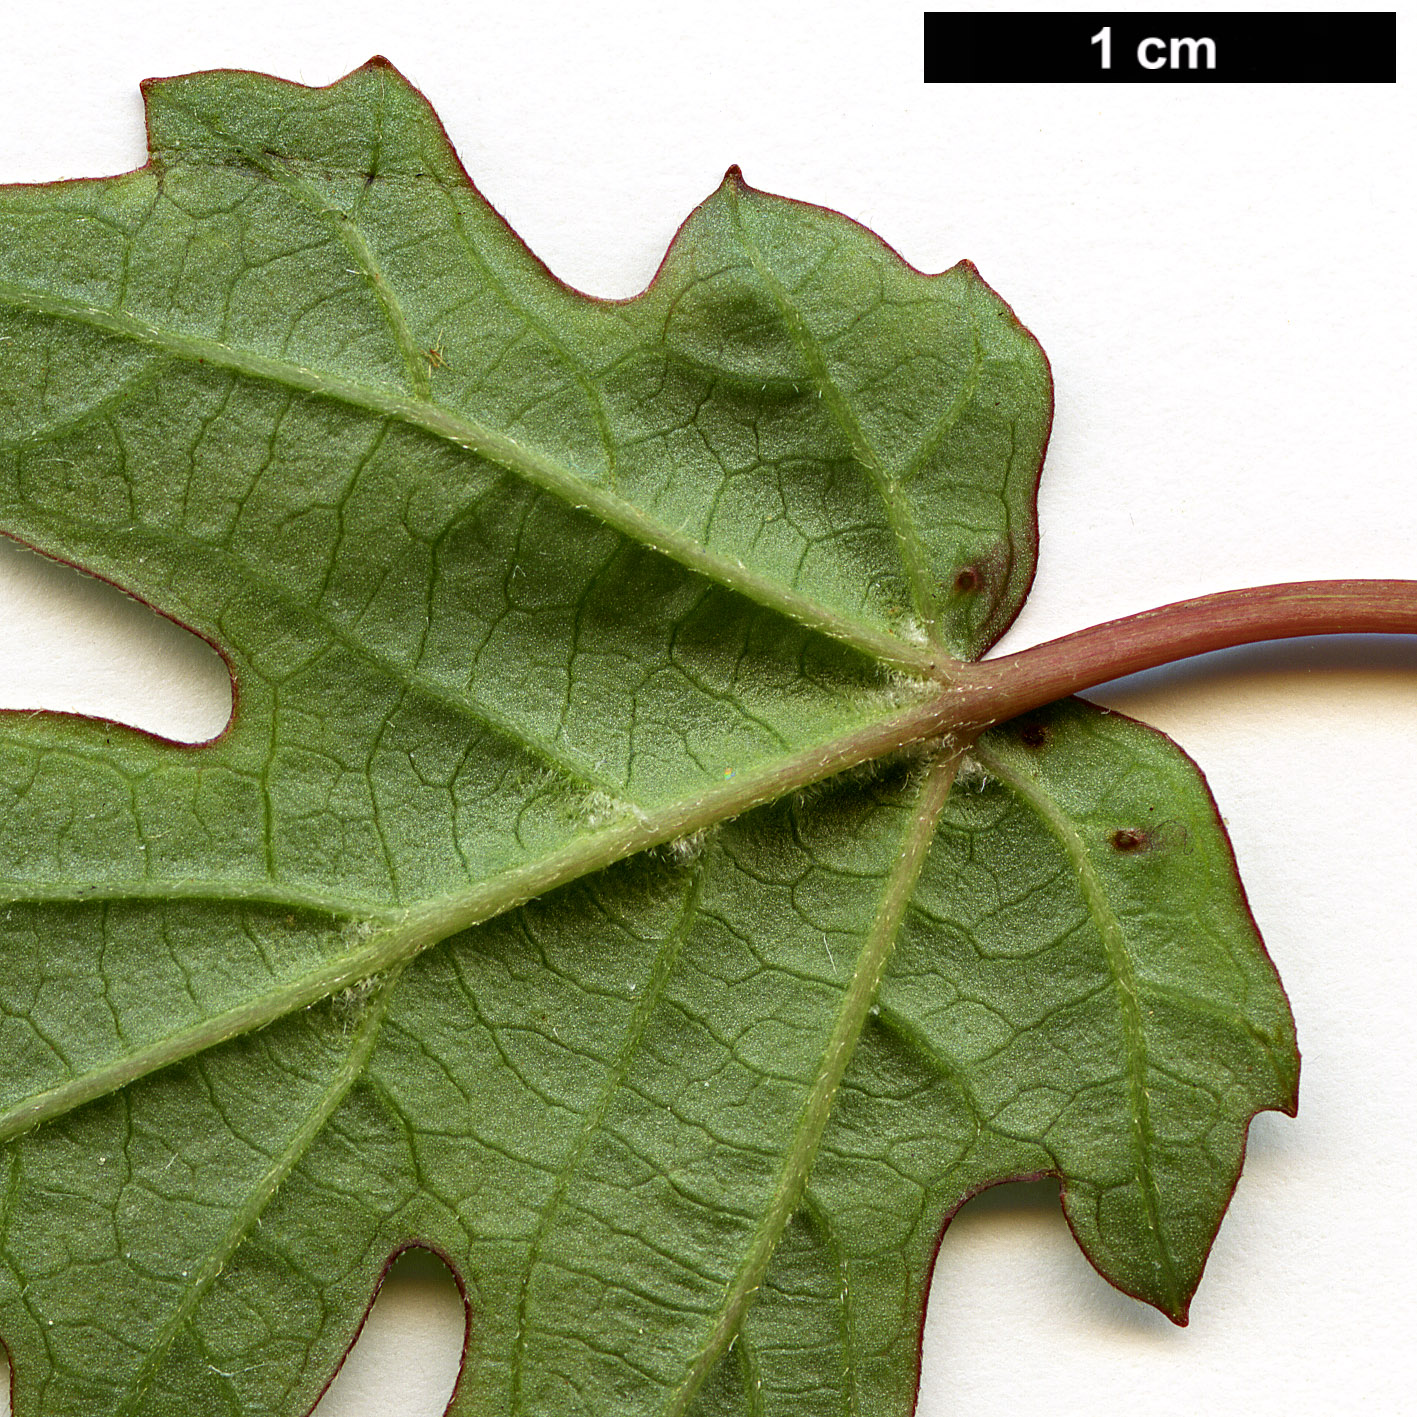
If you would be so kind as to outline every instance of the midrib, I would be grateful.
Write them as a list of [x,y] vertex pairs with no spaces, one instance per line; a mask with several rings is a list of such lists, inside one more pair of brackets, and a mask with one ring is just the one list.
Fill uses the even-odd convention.
[[926,774],[901,841],[899,857],[881,895],[875,922],[864,944],[822,1052],[759,1225],[685,1377],[664,1408],[663,1417],[683,1417],[712,1368],[734,1340],[784,1232],[801,1201],[839,1087],[856,1048],[933,839],[935,828],[958,769],[959,753],[938,755]]
[[712,551],[682,533],[650,517],[632,503],[602,487],[582,480],[569,468],[501,432],[427,402],[195,335],[174,332],[124,314],[0,282],[0,303],[101,331],[186,360],[327,399],[416,428],[459,448],[547,492],[642,545],[751,600],[896,667],[927,673],[938,670],[938,652],[909,644],[887,632],[836,613],[811,598],[749,569],[740,561]]
[[[267,1024],[359,980],[402,963],[428,947],[554,889],[648,849],[690,835],[913,742],[948,731],[947,698],[931,698],[831,740],[810,745],[787,757],[741,774],[729,784],[618,821],[532,863],[506,870],[463,892],[396,913],[384,907],[364,906],[343,927],[352,937],[351,948],[281,986],[46,1091],[32,1095],[0,1115],[0,1142],[126,1085],[151,1072]],[[212,899],[239,898],[239,892],[218,881],[208,888]],[[200,885],[187,881],[176,898],[201,900]],[[333,906],[343,911],[344,902],[308,900],[312,907]],[[280,897],[262,892],[258,903],[280,904]],[[0,903],[21,903],[0,887]],[[292,903],[306,904],[307,898],[293,890]]]

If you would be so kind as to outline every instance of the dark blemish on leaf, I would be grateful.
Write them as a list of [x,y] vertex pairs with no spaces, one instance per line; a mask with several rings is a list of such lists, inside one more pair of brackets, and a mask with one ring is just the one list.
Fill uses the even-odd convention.
[[1004,536],[990,545],[975,548],[969,563],[957,569],[950,586],[954,612],[960,622],[959,627],[974,652],[979,652],[994,641],[1012,618],[1017,602],[1009,590],[1014,573],[1014,552],[1008,537]]
[[1120,852],[1134,852],[1146,849],[1151,843],[1151,834],[1145,830],[1138,828],[1123,828],[1113,833],[1110,839],[1111,847]]
[[1025,746],[1036,749],[1046,746],[1051,735],[1049,730],[1043,723],[1028,723],[1019,730],[1019,739]]

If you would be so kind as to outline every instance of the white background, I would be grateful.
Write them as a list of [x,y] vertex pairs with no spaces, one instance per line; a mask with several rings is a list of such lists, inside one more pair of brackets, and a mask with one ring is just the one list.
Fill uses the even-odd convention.
[[[1042,556],[1032,600],[1003,648],[1014,649],[1092,622],[1207,590],[1302,577],[1417,576],[1414,470],[1414,106],[1412,86],[923,86],[920,4],[718,0],[714,5],[504,3],[66,3],[56,0],[6,14],[0,112],[0,181],[108,174],[144,161],[138,79],[211,67],[246,67],[323,85],[380,51],[429,94],[476,182],[555,272],[589,292],[620,296],[642,288],[681,219],[737,161],[752,184],[835,207],[871,225],[921,269],[972,258],[1048,349],[1057,382],[1057,421],[1042,492]],[[1232,652],[1111,687],[1095,696],[1167,729],[1205,768],[1230,828],[1255,913],[1291,993],[1305,1058],[1300,1119],[1259,1118],[1249,1162],[1185,1331],[1107,1289],[1074,1248],[1048,1187],[1007,1188],[967,1206],[942,1244],[927,1326],[920,1412],[928,1416],[1111,1414],[1134,1404],[1155,1417],[1210,1412],[1255,1416],[1408,1411],[1417,1241],[1414,1134],[1417,877],[1417,646],[1368,638]],[[168,730],[202,738],[225,718],[223,677],[67,577],[6,545],[0,553],[0,704],[131,714],[156,705]],[[348,1368],[324,1415],[437,1413],[456,1369],[457,1305],[426,1271],[398,1286],[399,1311],[445,1353],[428,1392],[399,1368],[420,1364],[411,1340],[361,1355],[368,1387]]]

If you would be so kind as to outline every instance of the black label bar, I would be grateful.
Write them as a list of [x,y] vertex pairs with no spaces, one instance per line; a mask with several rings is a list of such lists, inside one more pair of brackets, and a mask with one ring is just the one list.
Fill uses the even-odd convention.
[[924,14],[924,77],[926,82],[1261,83],[1396,82],[1396,12],[1147,12],[1032,12],[951,12]]

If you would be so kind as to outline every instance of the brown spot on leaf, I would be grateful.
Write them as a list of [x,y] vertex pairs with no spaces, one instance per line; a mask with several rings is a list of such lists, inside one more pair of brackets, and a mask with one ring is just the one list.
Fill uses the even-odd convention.
[[991,544],[973,547],[968,563],[958,567],[944,588],[949,598],[957,632],[970,647],[970,654],[980,653],[999,636],[1018,608],[1016,595],[1010,590],[1014,569],[1014,552],[1008,537],[1004,535]]
[[1040,749],[1048,743],[1051,733],[1045,724],[1034,722],[1024,724],[1019,733],[1019,739],[1025,746],[1036,749]]
[[1145,830],[1138,828],[1122,828],[1113,833],[1110,839],[1111,847],[1120,852],[1135,852],[1147,848],[1151,842],[1151,834]]

